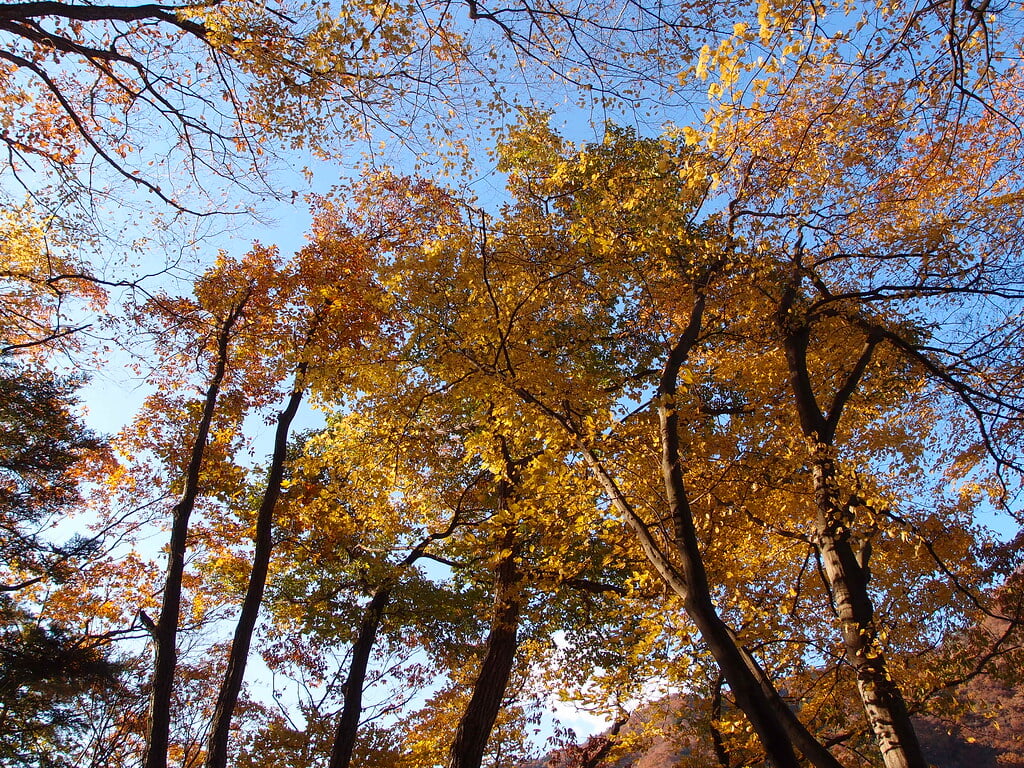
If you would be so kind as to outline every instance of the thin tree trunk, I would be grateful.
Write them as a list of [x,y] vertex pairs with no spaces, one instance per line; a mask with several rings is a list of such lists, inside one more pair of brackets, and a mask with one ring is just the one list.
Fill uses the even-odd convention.
[[272,551],[274,514],[281,490],[287,454],[287,445],[290,428],[304,395],[304,380],[307,364],[301,363],[297,370],[292,391],[286,406],[279,414],[276,427],[274,449],[264,492],[256,518],[255,545],[250,575],[233,639],[226,670],[213,715],[204,764],[206,768],[226,768],[231,721],[243,681],[252,639],[264,593]]
[[377,589],[364,611],[353,649],[347,678],[345,683],[343,708],[335,732],[329,768],[346,768],[350,765],[362,712],[362,704],[366,673],[373,648],[379,633],[379,628],[400,574],[424,555],[428,546],[435,541],[446,538],[457,528],[459,516],[456,512],[445,531],[425,537],[396,567],[394,576]]
[[393,586],[389,584],[377,590],[364,612],[353,648],[349,671],[344,688],[344,701],[343,708],[336,730],[329,768],[348,768],[354,749],[359,721],[362,711],[362,700],[366,674],[371,653],[377,637],[381,621],[391,596]]
[[145,753],[143,757],[144,768],[166,768],[171,716],[171,705],[176,664],[176,641],[180,612],[189,520],[199,494],[200,473],[208,438],[227,364],[229,343],[233,330],[247,299],[246,295],[233,309],[221,325],[218,336],[215,366],[204,400],[203,408],[185,474],[185,484],[181,496],[172,510],[172,525],[167,568],[159,617],[151,629],[155,657],[148,717]]
[[[480,768],[487,743],[503,701],[513,666],[517,647],[517,633],[522,603],[520,582],[522,577],[516,562],[521,550],[514,528],[507,532],[500,547],[507,553],[499,562],[496,574],[494,608],[484,656],[470,700],[460,721],[450,750],[449,768]],[[501,480],[501,496],[508,497],[507,481]]]
[[716,757],[721,768],[731,768],[731,760],[718,723],[721,718],[723,699],[722,688],[725,681],[720,673],[715,681],[712,699],[709,728]]

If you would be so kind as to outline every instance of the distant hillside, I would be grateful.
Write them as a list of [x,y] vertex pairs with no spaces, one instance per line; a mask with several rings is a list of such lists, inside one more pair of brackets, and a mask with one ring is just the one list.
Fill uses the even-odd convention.
[[966,684],[964,692],[972,704],[971,713],[963,716],[954,722],[944,722],[934,718],[919,718],[918,731],[924,745],[927,758],[940,768],[1024,768],[1024,691],[1012,687],[990,676],[982,676]]

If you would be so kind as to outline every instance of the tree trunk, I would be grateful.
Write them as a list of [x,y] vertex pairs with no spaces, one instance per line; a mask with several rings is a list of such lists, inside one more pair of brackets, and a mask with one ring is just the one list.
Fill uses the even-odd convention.
[[373,647],[376,640],[383,615],[391,596],[393,586],[389,584],[377,590],[364,612],[353,648],[349,671],[344,687],[344,701],[342,713],[336,729],[329,768],[348,768],[354,748],[362,707],[362,701],[366,672]]
[[336,730],[329,768],[348,768],[353,754],[362,708],[363,690],[370,657],[379,632],[380,625],[400,575],[406,569],[410,567],[422,557],[431,543],[450,536],[458,524],[457,513],[443,532],[430,535],[417,544],[395,568],[394,576],[379,587],[364,610],[358,633],[353,647],[348,676],[344,685],[344,698],[343,707]]
[[709,729],[711,733],[712,742],[717,761],[721,768],[732,768],[729,753],[718,724],[722,714],[722,707],[723,699],[722,688],[725,681],[720,673],[715,681],[711,707]]
[[243,681],[253,634],[266,584],[273,542],[273,518],[283,479],[290,428],[304,395],[304,379],[306,364],[301,363],[296,373],[293,388],[285,408],[278,416],[273,455],[262,500],[257,514],[253,560],[248,584],[241,608],[229,655],[227,667],[213,715],[205,760],[205,768],[226,768],[231,721]]
[[[506,554],[499,562],[496,574],[494,608],[483,660],[476,680],[471,698],[459,723],[450,751],[449,768],[480,768],[486,746],[501,706],[513,666],[517,647],[517,633],[522,602],[520,582],[521,576],[516,563],[521,548],[513,529],[508,531],[501,545]],[[507,481],[501,480],[500,484],[503,497],[508,494]]]
[[868,335],[857,359],[829,403],[827,411],[822,411],[815,393],[806,359],[811,335],[809,321],[794,310],[799,277],[795,277],[782,296],[776,321],[782,333],[794,402],[804,436],[815,443],[812,472],[816,510],[815,542],[822,559],[823,571],[840,624],[847,659],[856,673],[858,690],[870,726],[874,734],[886,768],[927,768],[925,761],[902,694],[887,672],[885,658],[874,621],[873,604],[869,593],[866,557],[860,563],[850,541],[851,516],[841,502],[833,451],[835,436],[845,405],[857,390],[878,343],[878,337]]
[[831,459],[819,457],[813,468],[815,497],[818,508],[815,538],[822,560],[823,570],[839,620],[847,660],[855,670],[858,689],[868,721],[874,734],[886,768],[928,768],[902,694],[887,672],[885,657],[874,620],[873,605],[868,592],[868,572],[866,556],[858,557],[851,546],[848,524],[837,502],[838,489],[835,480],[835,467]]
[[213,374],[206,392],[202,412],[186,470],[183,493],[172,510],[172,525],[167,568],[159,617],[151,629],[155,656],[146,737],[146,748],[143,760],[144,768],[166,768],[171,716],[171,704],[176,663],[176,639],[180,613],[189,520],[199,494],[200,473],[210,429],[227,365],[229,343],[234,326],[246,301],[247,295],[236,306],[221,325],[217,340],[217,355]]
[[[733,633],[720,618],[713,603],[682,474],[679,448],[678,419],[675,403],[677,374],[683,358],[667,363],[659,391],[658,411],[661,430],[662,460],[661,469],[674,528],[676,550],[679,556],[685,588],[684,607],[696,625],[730,687],[739,708],[744,712],[761,741],[769,761],[778,768],[798,768],[799,762],[793,747],[793,740],[781,715],[789,711],[750,654],[739,646]],[[804,738],[803,750],[816,751]],[[812,755],[805,752],[806,757],[819,765]],[[831,759],[824,763],[833,768]]]

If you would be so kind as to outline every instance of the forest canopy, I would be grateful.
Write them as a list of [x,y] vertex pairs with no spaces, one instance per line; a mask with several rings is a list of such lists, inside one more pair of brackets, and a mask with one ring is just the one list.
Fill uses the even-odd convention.
[[[5,209],[0,234],[0,766],[145,768],[554,767],[643,764],[917,768],[1024,759],[1014,689],[1022,685],[1021,484],[1024,146],[1019,4],[707,2],[680,4],[296,3],[217,0],[196,4],[0,3],[0,171]],[[116,414],[88,413],[96,383],[133,379],[144,399]],[[606,726],[584,741],[552,713],[573,707]]]

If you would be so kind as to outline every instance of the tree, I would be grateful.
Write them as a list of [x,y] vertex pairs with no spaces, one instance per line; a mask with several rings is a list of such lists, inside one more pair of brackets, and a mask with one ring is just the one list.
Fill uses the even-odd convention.
[[[279,552],[270,586],[268,644],[262,652],[275,673],[306,681],[306,689],[324,688],[304,710],[306,720],[322,722],[326,734],[321,750],[335,766],[346,766],[368,752],[375,719],[399,711],[444,668],[435,659],[464,644],[475,625],[471,602],[476,597],[422,571],[421,563],[435,558],[450,563],[440,552],[461,527],[479,524],[479,472],[463,466],[458,454],[449,454],[440,441],[457,444],[432,427],[423,434],[408,424],[401,431],[393,428],[402,418],[399,405],[393,402],[378,412],[362,409],[332,416],[326,430],[307,439],[292,466],[289,488],[282,500]],[[381,691],[383,677],[396,682]],[[372,691],[379,703],[365,704]]]
[[[331,759],[334,766],[348,765],[357,748],[357,732],[370,661],[388,657],[387,647],[404,644],[419,647],[437,678],[452,680],[446,695],[433,698],[435,734],[415,734],[427,759],[478,762],[494,748],[495,723],[513,692],[508,681],[537,660],[524,654],[524,645],[576,623],[542,620],[554,597],[537,598],[536,582],[572,592],[573,576],[594,550],[583,542],[585,527],[574,515],[588,516],[582,500],[553,490],[564,483],[534,450],[518,447],[492,434],[487,409],[466,398],[453,414],[449,397],[438,397],[437,382],[427,378],[410,386],[413,350],[371,346],[369,353],[386,352],[389,358],[363,366],[376,369],[372,378],[357,377],[355,386],[368,392],[351,412],[334,417],[328,430],[314,438],[304,471],[296,475],[288,505],[309,523],[288,525],[292,539],[307,526],[298,555],[281,555],[290,576],[277,610],[286,615],[310,601],[304,631],[293,627],[292,634],[314,634],[336,643],[350,636],[351,652],[340,672],[343,698]],[[519,456],[517,476],[531,479],[509,495],[510,485],[482,466],[502,444]],[[568,533],[536,529],[542,517],[538,506],[560,503]],[[459,616],[464,626],[457,636],[450,629],[439,637],[432,625],[452,622]],[[421,564],[433,561],[449,573],[416,573]],[[404,707],[398,693],[384,694],[386,708]],[[316,670],[315,648],[306,663]],[[392,666],[391,677],[403,674]],[[296,541],[284,545],[290,553]]]
[[249,298],[248,290],[234,295],[228,294],[228,303],[221,308],[222,314],[214,316],[214,333],[207,336],[212,348],[206,350],[211,356],[209,378],[194,436],[191,440],[184,469],[181,495],[171,511],[172,525],[167,567],[160,612],[155,622],[149,620],[155,653],[145,765],[150,768],[166,765],[171,723],[171,704],[177,655],[176,645],[181,604],[189,521],[200,494],[200,480],[209,437],[228,363],[228,352],[232,333]]
[[78,710],[81,700],[92,690],[117,686],[118,665],[109,658],[109,640],[65,624],[45,610],[41,589],[52,590],[70,581],[101,548],[101,537],[76,536],[64,542],[58,539],[56,529],[83,506],[81,483],[88,474],[89,463],[101,463],[105,457],[105,442],[85,428],[75,410],[75,394],[81,380],[60,377],[21,361],[5,358],[0,363],[0,658],[0,730],[6,735],[0,760],[6,765],[34,764],[37,760],[61,766],[63,745],[76,742],[76,732],[82,725]]
[[[841,101],[828,91],[836,76],[826,69],[809,73],[802,92],[781,103],[771,165],[791,137],[825,114],[836,121],[789,153],[790,167],[777,176],[761,165],[761,145],[749,145],[735,213],[751,240],[779,254],[777,273],[765,279],[775,307],[776,343],[784,350],[793,411],[808,452],[800,455],[814,477],[816,546],[843,631],[847,659],[856,670],[862,698],[887,765],[924,764],[900,692],[887,671],[868,582],[881,531],[893,523],[909,525],[907,516],[894,512],[916,494],[941,497],[915,467],[931,465],[947,480],[980,471],[993,473],[989,492],[1003,500],[1019,461],[1017,444],[1007,428],[1019,418],[1020,402],[1003,384],[1016,374],[1013,305],[1020,296],[1012,243],[1005,234],[1015,213],[1002,205],[1018,193],[1020,166],[1019,142],[1008,124],[1020,113],[1019,100],[1001,87],[993,89],[993,111],[967,128],[955,144],[947,140],[955,129],[950,122],[928,123],[928,137],[903,94],[886,85],[862,87],[858,102]],[[948,550],[936,523],[930,521],[911,528],[930,547],[938,568],[958,573],[971,555]],[[881,491],[857,476],[876,475],[886,461],[902,463],[903,481],[887,479]],[[968,519],[978,496],[969,493],[942,503],[953,519]],[[853,138],[867,131],[895,154],[863,154]],[[878,426],[881,420],[900,423],[899,443],[888,445]],[[946,455],[932,457],[927,446],[937,432],[949,440]],[[966,416],[977,428],[951,436],[946,426]],[[901,402],[918,424],[894,416]],[[998,157],[979,156],[980,146],[999,148]]]
[[[677,399],[679,371],[703,334],[704,310],[712,282],[721,278],[722,256],[697,244],[685,227],[672,230],[667,237],[656,229],[648,228],[636,232],[639,259],[652,258],[653,262],[636,269],[646,282],[646,291],[659,291],[658,278],[665,275],[693,294],[684,302],[672,297],[666,309],[679,330],[669,330],[666,344],[670,350],[653,399],[660,424],[661,474],[665,487],[665,499],[672,528],[668,555],[590,443],[599,432],[586,422],[596,419],[588,407],[561,400],[498,364],[486,372],[515,379],[506,385],[526,403],[543,411],[574,441],[611,502],[634,531],[650,563],[682,601],[686,611],[721,668],[741,708],[749,718],[774,765],[795,765],[794,743],[816,765],[831,765],[836,763],[785,705],[752,655],[737,640],[735,633],[723,622],[714,603],[681,468]],[[578,164],[598,178],[607,173],[611,194],[633,191],[627,186],[648,174],[652,177],[646,204],[652,208],[664,200],[668,205],[662,216],[683,220],[694,196],[681,191],[673,180],[684,160],[666,153],[656,143],[631,147],[629,136],[618,146],[632,154],[632,164],[608,150],[597,150],[591,164],[590,157]],[[575,168],[562,178],[549,163],[560,158],[548,154],[539,179],[529,165],[522,177],[528,196],[537,196],[532,185],[549,180],[572,189]],[[619,242],[602,240],[600,231],[590,241],[617,250]],[[643,204],[627,207],[629,219]],[[651,242],[661,239],[660,249],[650,248]],[[527,212],[535,204],[527,198]],[[611,166],[601,167],[604,160],[610,160]],[[582,198],[583,207],[592,201]],[[659,263],[662,252],[668,257]],[[626,249],[634,244],[626,239]]]
[[69,756],[89,722],[82,711],[82,704],[89,694],[119,688],[119,665],[110,660],[102,644],[88,638],[75,638],[62,628],[36,622],[33,617],[12,610],[6,597],[0,607],[0,659],[3,663],[0,675],[0,731],[5,735],[0,751],[0,764],[7,766],[32,765],[71,766]]
[[[718,415],[736,414],[730,425],[745,432],[761,411],[769,415],[769,439],[737,437],[791,467],[788,483],[817,498],[816,549],[824,562],[829,595],[848,630],[846,651],[885,759],[896,764],[922,762],[897,686],[890,679],[881,647],[869,644],[877,637],[867,585],[872,540],[888,512],[875,494],[905,499],[923,491],[910,476],[899,482],[879,469],[891,461],[928,461],[925,446],[943,420],[901,421],[902,431],[885,437],[880,431],[921,402],[906,377],[916,371],[920,387],[953,395],[942,401],[978,420],[975,442],[961,443],[945,471],[969,471],[984,450],[998,475],[1015,465],[1016,445],[991,439],[1017,418],[1019,404],[1004,384],[1015,373],[1017,350],[1007,334],[1018,292],[1004,233],[1013,229],[1000,216],[1017,217],[1013,209],[999,207],[1016,178],[1015,134],[1003,122],[1018,109],[1012,96],[969,136],[1007,147],[999,166],[963,160],[965,167],[949,176],[926,170],[935,159],[940,140],[911,144],[922,153],[892,153],[890,165],[862,152],[854,137],[868,125],[874,136],[901,140],[919,115],[893,122],[894,111],[879,108],[900,94],[886,87],[867,89],[859,105],[823,88],[821,109],[799,88],[792,93],[794,112],[779,115],[779,130],[761,143],[725,148],[742,151],[735,188],[740,196],[728,209],[732,246],[758,249],[723,267],[723,288],[706,294],[714,319],[701,321],[705,299],[699,293],[689,322],[671,352],[654,402],[662,421],[663,468],[668,498],[685,507],[687,463],[678,445],[700,445],[681,434],[678,377],[683,371],[709,393],[718,388],[728,397]],[[924,572],[945,573],[961,591],[985,580],[977,554],[928,514],[927,523],[910,529],[928,545],[933,562],[917,562]],[[929,299],[941,296],[944,311],[962,300],[987,327],[926,325]],[[584,220],[576,231],[593,242],[608,232],[625,247],[639,230],[614,229],[621,219],[604,211],[605,220]],[[842,422],[849,450],[867,453],[838,479],[831,439]],[[836,118],[835,131],[811,137],[800,113]],[[969,348],[986,360],[986,371],[976,384],[961,350]],[[562,202],[568,172],[543,174],[557,185],[552,197],[583,218],[585,211]],[[788,379],[795,413],[778,411],[778,383]],[[758,518],[790,536],[776,506],[768,504]],[[942,512],[961,520],[959,505],[977,503],[971,495],[943,502]],[[796,420],[803,435],[776,443],[770,435]],[[780,135],[795,138],[792,155],[780,158]],[[972,199],[967,210],[945,220],[942,206],[960,205]],[[904,567],[914,559],[889,541],[890,553]],[[571,425],[570,415],[549,400],[545,408]],[[767,168],[781,168],[785,192],[773,198],[779,180]],[[772,370],[769,360],[785,349],[785,367]],[[777,332],[759,330],[763,318],[777,318]],[[618,175],[601,182],[614,196]],[[757,290],[744,298],[742,287],[749,278]],[[961,604],[967,611],[978,596],[967,594]],[[747,205],[771,199],[779,209]],[[817,454],[793,449],[805,441]],[[615,493],[613,478],[605,476],[609,496]],[[813,492],[807,485],[807,476],[818,476]],[[907,519],[897,515],[888,521],[906,526]],[[697,542],[685,528],[680,540]],[[967,253],[985,253],[976,264]],[[735,366],[727,361],[730,354],[741,355]],[[807,77],[810,93],[820,85]],[[896,217],[881,215],[900,206]],[[543,190],[535,175],[530,185]],[[814,317],[813,329],[801,319]],[[850,529],[854,516],[864,522]]]
[[63,544],[52,540],[51,531],[63,518],[73,513],[81,503],[80,481],[90,457],[101,457],[104,447],[102,441],[85,427],[74,412],[74,393],[81,381],[73,379],[62,379],[46,371],[4,360],[0,364],[0,495],[0,558],[3,570],[0,592],[15,593],[45,579],[59,581],[67,578],[74,570],[76,562],[96,548],[96,541],[78,538]]
[[[289,432],[308,387],[322,387],[326,377],[334,377],[337,356],[346,349],[360,346],[364,337],[383,331],[383,320],[373,303],[374,285],[367,279],[366,246],[361,234],[346,226],[329,203],[323,202],[314,222],[311,244],[296,254],[289,277],[299,294],[277,322],[284,336],[276,352],[293,366],[292,382],[285,405],[276,418],[274,447],[255,523],[253,563],[228,661],[228,667],[214,714],[205,765],[209,768],[224,768],[227,762],[229,729],[242,680],[270,566],[275,513],[285,477]],[[274,340],[266,329],[258,335],[261,343],[274,349]],[[281,292],[288,298],[284,285]]]
[[[438,302],[428,307],[413,307],[396,293],[390,297],[388,315],[405,319],[401,344],[370,342],[360,354],[345,409],[352,415],[336,419],[330,431],[316,437],[313,468],[336,475],[337,490],[327,490],[316,474],[295,476],[295,487],[307,488],[289,501],[321,544],[289,559],[297,578],[312,556],[317,564],[311,573],[329,596],[352,581],[361,586],[365,610],[352,616],[350,608],[318,606],[316,623],[338,610],[360,629],[352,634],[352,656],[343,674],[345,699],[332,759],[342,763],[352,754],[355,724],[362,695],[363,661],[379,628],[397,620],[389,602],[422,543],[432,541],[421,556],[441,559],[456,580],[474,583],[473,595],[491,592],[498,573],[498,595],[476,607],[485,637],[479,644],[480,666],[470,670],[457,649],[431,644],[428,652],[443,675],[452,677],[451,685],[429,703],[437,733],[418,736],[433,760],[481,760],[501,710],[509,678],[532,663],[520,650],[542,651],[545,634],[559,630],[559,623],[544,617],[555,591],[571,592],[575,586],[618,593],[623,575],[603,576],[610,558],[600,544],[587,541],[593,525],[608,525],[559,448],[549,459],[534,423],[499,396],[488,381],[466,376],[459,355],[436,357],[438,336],[447,332],[417,318],[423,313],[471,333],[473,318],[460,316],[465,277],[459,262],[437,257],[435,273],[406,270],[404,258],[422,259],[424,238],[439,230],[452,239],[462,237],[452,197],[436,186],[382,175],[348,194],[356,215],[376,224],[374,246],[402,256],[403,262],[382,258],[381,285],[410,280],[435,293]],[[523,478],[505,499],[495,489],[507,481],[509,460]],[[290,590],[280,610],[287,615],[308,589]],[[407,542],[397,549],[390,539],[393,529]],[[472,738],[458,736],[460,719]],[[439,593],[448,580],[435,575]],[[525,586],[540,581],[544,591]],[[550,521],[556,508],[561,522]],[[404,631],[415,638],[413,625]]]

